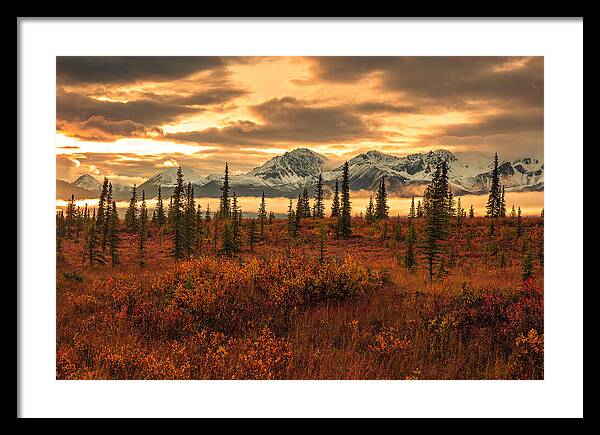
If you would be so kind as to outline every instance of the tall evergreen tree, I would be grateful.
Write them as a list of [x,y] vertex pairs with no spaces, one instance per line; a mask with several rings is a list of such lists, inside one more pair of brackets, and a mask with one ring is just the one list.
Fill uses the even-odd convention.
[[506,217],[506,211],[505,192],[505,188],[506,187],[502,186],[500,198],[499,211],[499,217]]
[[301,220],[304,214],[303,213],[303,202],[302,195],[298,195],[297,203],[296,204],[295,219],[295,223],[297,230],[300,230]]
[[[106,219],[106,208],[110,201],[107,197],[108,190],[108,186],[109,182],[107,177],[104,177],[98,205],[98,210],[96,222],[96,226],[99,232],[102,233],[104,228],[104,223]],[[102,241],[104,246],[104,239]],[[102,239],[102,235],[99,237]]]
[[447,212],[448,216],[450,219],[456,216],[456,211],[455,202],[452,191],[450,187],[448,187],[447,202]]
[[517,218],[517,238],[521,238],[523,234],[523,228],[522,215],[520,206],[518,207]]
[[125,218],[125,227],[128,232],[138,232],[138,217],[137,194],[137,189],[135,183],[132,188],[132,192],[128,210],[126,211]]
[[464,210],[463,209],[461,201],[461,198],[459,197],[457,202],[456,213],[456,217],[457,227],[461,227]]
[[139,232],[139,248],[138,252],[139,256],[139,263],[140,267],[145,266],[145,246],[147,234],[148,215],[147,210],[145,196],[145,192],[146,191],[142,190],[142,197],[141,206],[139,212],[139,222],[138,226]]
[[416,215],[417,218],[422,218],[424,217],[424,213],[422,204],[420,200],[419,200],[417,204],[417,208]]
[[423,250],[427,263],[429,279],[432,280],[434,267],[439,264],[440,273],[443,268],[443,260],[441,257],[443,253],[443,249],[442,242],[447,239],[448,231],[448,221],[449,219],[447,201],[448,195],[448,183],[447,164],[444,160],[441,164],[438,164],[432,179],[426,190],[427,201],[424,202],[425,206],[425,224],[423,242]]
[[207,204],[207,206],[204,219],[205,223],[205,227],[206,239],[208,241],[210,241],[210,229],[211,217],[210,204]]
[[185,194],[182,169],[180,166],[177,171],[176,185],[174,189],[171,202],[172,204],[171,210],[172,218],[173,244],[172,254],[177,259],[182,259],[186,257],[185,226]]
[[416,217],[416,213],[415,204],[415,200],[414,202],[415,197],[413,196],[412,195],[411,204],[408,217],[411,219],[417,218]]
[[499,174],[498,165],[498,156],[496,152],[494,159],[494,168],[492,172],[492,178],[490,187],[490,191],[486,208],[488,217],[495,218],[500,216],[501,202],[501,195]]
[[224,175],[223,180],[223,184],[221,188],[222,193],[220,199],[219,217],[222,219],[226,219],[230,217],[231,211],[230,197],[229,174],[228,163],[226,163]]
[[229,257],[233,256],[236,249],[233,232],[232,225],[229,221],[225,221],[221,237],[222,242],[221,243],[221,248],[220,253]]
[[256,221],[255,219],[250,219],[250,221],[248,225],[248,242],[250,249],[251,252],[255,251],[254,250],[254,246],[257,240],[258,236],[257,234]]
[[387,203],[387,194],[385,184],[385,176],[383,176],[379,183],[378,190],[376,194],[375,211],[375,217],[377,220],[386,219],[389,217],[389,207]]
[[511,212],[510,216],[512,220],[513,219],[517,217],[516,210],[514,204],[512,206]]
[[97,263],[103,266],[107,263],[100,249],[99,243],[96,223],[96,219],[94,217],[90,223],[88,228],[87,237],[87,254],[90,267],[93,267],[93,263]]
[[266,202],[265,197],[264,191],[263,189],[260,205],[258,211],[258,216],[261,236],[264,240],[266,235],[265,231],[265,227],[267,216]]
[[119,223],[119,219],[115,201],[112,201],[112,205],[110,208],[110,220],[108,236],[109,249],[109,253],[111,258],[111,264],[114,268],[119,262],[118,256],[119,246],[119,231],[118,227]]
[[335,187],[332,205],[331,212],[331,217],[339,217],[340,215],[340,205],[339,190],[339,186],[337,178],[335,182]]
[[409,219],[408,229],[405,238],[406,249],[405,256],[405,266],[411,271],[413,270],[416,264],[415,245],[417,240],[414,225],[413,219]]
[[197,256],[199,256],[203,253],[204,239],[204,223],[203,216],[200,203],[197,207],[196,212],[195,222],[196,226],[195,233],[195,245],[194,249]]
[[237,197],[235,192],[233,192],[232,204],[231,213],[231,224],[232,238],[235,252],[241,249],[241,210],[238,205]]
[[317,182],[315,194],[314,198],[313,215],[314,218],[320,219],[324,218],[325,207],[324,203],[323,186],[322,174],[320,172]]
[[349,173],[348,162],[346,161],[344,165],[343,170],[341,193],[341,199],[339,223],[339,235],[343,237],[347,237],[351,235],[352,232],[351,227],[351,207],[350,196],[349,177]]
[[71,239],[72,233],[72,228],[75,222],[76,214],[76,208],[75,204],[74,195],[72,194],[67,204],[66,211],[65,225],[66,229],[66,237]]
[[184,208],[184,249],[187,257],[189,258],[192,256],[193,250],[196,245],[196,239],[195,239],[197,230],[196,215],[196,210],[194,194],[194,190],[191,182],[188,182],[186,189],[186,198]]
[[109,234],[110,221],[111,217],[111,210],[113,199],[113,192],[112,183],[109,182],[107,191],[106,196],[106,211],[102,214],[104,214],[101,230],[101,236],[102,252],[105,252]]
[[297,235],[296,214],[294,211],[293,206],[292,199],[290,198],[287,216],[288,224],[288,240],[295,238]]
[[157,195],[157,203],[155,209],[155,223],[158,227],[162,229],[166,223],[167,219],[166,214],[164,208],[162,196],[161,186],[159,184]]
[[375,209],[372,196],[370,196],[368,205],[367,206],[365,214],[365,220],[370,223],[374,222],[375,218]]

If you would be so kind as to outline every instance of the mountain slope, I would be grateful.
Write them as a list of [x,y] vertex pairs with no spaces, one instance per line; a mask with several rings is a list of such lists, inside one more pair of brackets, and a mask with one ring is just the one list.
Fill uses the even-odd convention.
[[[444,149],[398,157],[371,150],[348,160],[351,190],[375,191],[381,179],[385,176],[387,189],[391,194],[402,196],[418,195],[429,182],[437,164],[443,160],[448,161],[450,182],[456,194],[477,194],[487,192],[491,181],[492,156],[455,154]],[[323,176],[326,194],[330,191],[336,179],[341,180],[343,165],[326,171],[327,158],[306,148],[299,148],[276,157],[242,175],[230,175],[230,188],[239,196],[259,196],[264,192],[267,197],[295,197],[307,186],[311,193],[319,174]],[[531,157],[525,157],[510,161],[500,161],[501,182],[508,191],[539,191],[544,189],[544,166],[541,160]],[[184,183],[192,182],[196,197],[218,197],[221,193],[223,173],[213,174],[203,177],[193,169],[183,167]],[[168,168],[155,174],[137,188],[140,196],[143,189],[147,198],[156,197],[159,185],[165,198],[171,195],[176,182],[177,168]],[[72,183],[61,184],[60,190],[66,199],[74,192],[78,198],[85,194],[96,199],[101,189],[101,183],[86,173]],[[113,184],[115,200],[129,199],[131,186]]]

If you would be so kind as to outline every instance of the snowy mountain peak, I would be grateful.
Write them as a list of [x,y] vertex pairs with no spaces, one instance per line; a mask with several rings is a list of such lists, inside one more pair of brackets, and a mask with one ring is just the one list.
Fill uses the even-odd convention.
[[326,161],[325,157],[317,153],[306,148],[300,148],[287,152],[281,156],[277,156],[271,159],[264,164],[248,172],[246,176],[259,177],[268,180],[279,181],[290,184],[297,184],[317,177]]
[[78,177],[72,184],[76,186],[87,190],[94,191],[100,191],[102,188],[102,184],[92,176],[88,174],[85,174]]
[[[143,185],[162,186],[175,186],[177,182],[177,172],[178,168],[174,167],[170,167],[160,172],[149,178]],[[198,174],[194,169],[187,167],[182,167],[183,177],[184,184],[190,182],[193,184],[204,184],[205,178]]]

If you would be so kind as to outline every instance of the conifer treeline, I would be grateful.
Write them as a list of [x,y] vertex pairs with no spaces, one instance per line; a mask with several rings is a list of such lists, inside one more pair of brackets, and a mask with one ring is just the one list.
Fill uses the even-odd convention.
[[[139,204],[137,186],[133,186],[129,203],[122,224],[119,220],[111,182],[105,177],[97,208],[77,207],[72,195],[65,210],[57,212],[57,259],[61,258],[62,238],[78,239],[82,234],[85,238],[81,256],[82,264],[116,266],[120,261],[119,249],[123,232],[136,236],[138,243],[137,250],[140,268],[147,264],[146,241],[153,234],[159,235],[161,242],[164,234],[172,242],[170,252],[175,259],[184,259],[202,255],[208,251],[229,256],[241,251],[245,243],[253,252],[257,243],[267,242],[267,225],[272,224],[275,218],[274,211],[268,211],[264,191],[262,194],[255,219],[242,220],[243,215],[236,195],[229,183],[229,167],[226,163],[218,209],[213,214],[208,205],[203,213],[200,205],[196,205],[193,185],[189,182],[185,185],[182,168],[178,168],[176,182],[166,211],[160,185],[158,189],[156,203],[150,220],[148,216],[145,191],[141,191],[141,204]],[[399,215],[393,226],[393,240],[405,242],[404,265],[411,271],[418,263],[417,248],[430,278],[446,273],[446,266],[454,263],[454,246],[447,242],[454,226],[459,229],[466,219],[476,217],[472,203],[467,213],[460,197],[455,201],[449,181],[449,167],[445,160],[437,165],[421,200],[411,199],[406,232],[402,236],[402,227]],[[323,179],[319,174],[311,202],[306,185],[294,204],[290,197],[287,217],[288,243],[299,235],[303,218],[325,219]],[[343,167],[341,180],[335,180],[330,217],[334,218],[335,236],[344,238],[352,235],[351,205],[348,162]],[[505,190],[500,181],[497,153],[494,158],[486,216],[491,217],[489,233],[492,237],[496,230],[496,219],[506,217]],[[383,221],[382,240],[387,240],[389,211],[386,177],[379,179],[375,197],[370,197],[365,215],[366,222]],[[516,237],[525,241],[521,210],[513,205],[510,216],[515,220]],[[320,251],[323,256],[327,231],[321,223]],[[422,224],[415,226],[414,219],[423,219]],[[471,243],[468,236],[467,245]]]

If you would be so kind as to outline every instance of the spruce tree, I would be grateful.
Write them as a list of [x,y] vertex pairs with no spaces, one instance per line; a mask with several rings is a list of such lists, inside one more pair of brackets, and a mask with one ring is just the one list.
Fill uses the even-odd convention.
[[99,243],[96,223],[96,219],[94,217],[90,223],[88,228],[87,237],[87,254],[90,267],[93,267],[93,263],[97,263],[103,266],[107,263],[100,249]]
[[109,252],[111,259],[111,266],[114,267],[119,263],[118,255],[119,245],[119,236],[118,229],[119,219],[115,201],[113,201],[110,210],[110,222],[108,235],[109,247]]
[[296,204],[295,219],[295,223],[297,230],[300,230],[301,220],[303,216],[303,204],[302,195],[298,195],[297,203]]
[[499,217],[506,217],[506,212],[505,193],[505,188],[506,187],[502,186],[500,199],[499,212]]
[[461,227],[463,215],[464,211],[462,207],[461,198],[459,197],[457,202],[456,211],[456,217],[457,227],[459,228]]
[[523,234],[523,228],[522,215],[520,206],[518,207],[517,218],[517,238],[521,238]]
[[265,230],[265,223],[267,218],[267,214],[265,196],[264,192],[263,190],[260,205],[258,211],[258,216],[261,236],[264,240],[266,235]]
[[145,192],[143,189],[142,194],[142,199],[140,208],[139,213],[139,222],[138,226],[139,232],[139,247],[138,251],[139,257],[139,263],[140,267],[145,266],[145,247],[147,232],[148,217],[145,196]]
[[413,196],[412,196],[410,209],[409,212],[408,216],[411,220],[412,219],[416,218],[416,213],[415,204],[415,200],[414,202],[415,197]]
[[317,181],[316,189],[314,198],[313,215],[314,218],[320,219],[324,218],[325,206],[324,207],[323,185],[322,174],[319,174]]
[[105,211],[102,223],[101,239],[102,241],[102,249],[103,253],[105,252],[108,239],[111,215],[111,210],[113,199],[113,192],[112,183],[109,183],[106,195],[106,211]]
[[167,222],[168,226],[172,227],[173,221],[173,198],[172,196],[169,198],[169,202],[167,212]]
[[343,170],[340,205],[339,230],[339,235],[346,238],[352,234],[351,225],[351,208],[350,195],[348,162],[346,161],[344,164]]
[[97,215],[96,224],[98,231],[102,233],[104,227],[104,223],[106,219],[106,206],[112,201],[107,198],[108,188],[108,178],[104,177],[103,183],[100,195],[98,206],[98,210]]
[[191,182],[188,182],[186,189],[186,198],[184,208],[184,248],[187,258],[192,257],[193,250],[196,245],[196,239],[195,239],[197,231],[196,214],[196,210],[194,194],[194,190]]
[[66,213],[65,225],[66,229],[66,237],[71,239],[72,235],[72,228],[75,222],[76,206],[75,207],[74,195],[72,194],[67,204]]
[[339,186],[337,178],[335,182],[335,187],[332,205],[331,212],[331,217],[339,217],[340,215],[340,207],[339,190]]
[[232,225],[228,220],[224,224],[221,239],[222,240],[220,253],[229,257],[232,257],[236,249],[233,232]]
[[166,223],[167,219],[166,214],[164,208],[162,196],[161,186],[159,184],[157,195],[157,202],[155,210],[156,222],[155,222],[158,227],[162,229]]
[[379,186],[376,194],[375,211],[375,217],[377,220],[388,219],[389,215],[389,207],[387,203],[387,194],[385,184],[385,176],[383,176],[379,183]]
[[516,218],[517,216],[514,204],[512,206],[510,217],[512,219]]
[[219,217],[222,219],[226,219],[230,217],[231,211],[230,199],[229,195],[230,193],[229,178],[229,174],[228,163],[226,163],[224,175],[223,180],[223,184],[221,188],[222,193],[220,199]]
[[498,165],[498,156],[496,152],[494,159],[494,167],[492,173],[492,178],[490,187],[490,191],[486,208],[488,217],[495,218],[500,216],[501,208],[501,195],[499,174]]
[[307,187],[304,187],[302,195],[302,202],[301,206],[302,212],[302,217],[305,218],[311,218],[311,210],[308,192]]
[[231,213],[231,228],[232,234],[233,248],[236,252],[241,249],[241,211],[238,205],[237,197],[235,192],[233,192],[232,204]]
[[201,205],[198,205],[196,209],[195,223],[196,227],[194,236],[195,242],[194,250],[197,256],[201,255],[203,251],[203,237],[204,235],[202,211],[201,210]]
[[210,244],[210,229],[211,217],[210,204],[208,204],[207,207],[205,214],[205,223],[206,239]]
[[413,219],[409,219],[408,229],[405,238],[406,249],[405,256],[405,265],[408,270],[411,271],[413,270],[416,264],[415,248],[416,240],[416,234]]
[[417,204],[417,208],[416,217],[419,218],[423,218],[424,216],[423,206],[422,205],[420,199]]
[[182,168],[178,167],[177,174],[176,185],[173,192],[171,212],[172,218],[173,244],[172,254],[177,260],[182,259],[186,257],[185,232],[185,194],[183,182],[183,175]]
[[447,203],[448,193],[447,164],[444,160],[441,164],[438,164],[431,182],[426,189],[425,214],[426,221],[425,222],[423,242],[423,250],[427,263],[429,279],[433,281],[433,271],[435,266],[439,265],[438,275],[443,274],[444,268],[443,260],[441,257],[443,253],[443,248],[442,243],[447,238],[448,232],[448,208]]
[[269,212],[269,216],[268,220],[269,224],[272,224],[275,219],[275,213],[272,211]]
[[451,219],[456,216],[456,211],[455,202],[452,191],[450,187],[448,187],[447,204],[447,211],[449,219]]
[[365,216],[365,220],[370,223],[374,221],[375,219],[375,209],[372,196],[370,196],[368,205],[366,209]]
[[287,216],[288,224],[288,240],[294,238],[298,235],[297,234],[296,215],[293,208],[293,205],[292,200],[290,197],[290,199]]
[[474,218],[475,216],[473,204],[470,205],[469,214],[469,218]]
[[131,198],[129,203],[129,207],[125,214],[125,227],[128,232],[137,232],[138,228],[138,217],[137,194],[137,189],[135,184],[133,184]]

